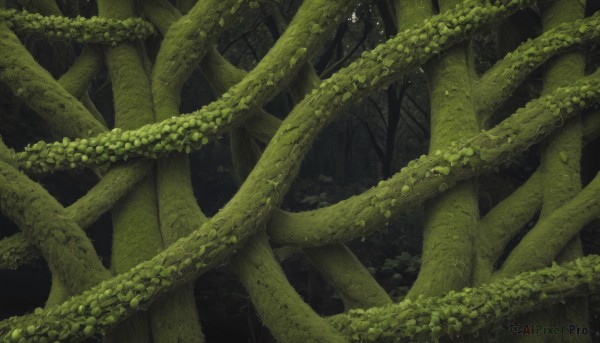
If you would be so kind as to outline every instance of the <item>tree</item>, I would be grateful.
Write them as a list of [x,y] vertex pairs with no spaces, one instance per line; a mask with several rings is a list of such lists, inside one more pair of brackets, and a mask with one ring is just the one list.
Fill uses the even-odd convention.
[[[271,1],[183,1],[176,7],[166,1],[98,0],[98,18],[66,18],[53,0],[26,4],[33,12],[12,8],[1,10],[0,81],[14,96],[43,119],[51,142],[37,141],[16,152],[3,144],[0,165],[0,210],[23,231],[0,241],[3,268],[15,268],[42,255],[52,273],[52,288],[45,308],[0,322],[0,334],[5,341],[71,341],[102,334],[108,341],[204,341],[193,298],[193,282],[200,274],[228,262],[244,286],[263,324],[281,342],[314,342],[430,340],[483,333],[505,317],[529,316],[519,321],[587,328],[586,298],[600,286],[600,256],[583,256],[579,231],[600,213],[600,178],[596,177],[581,189],[580,164],[582,145],[596,137],[600,123],[598,111],[587,111],[600,99],[600,75],[597,70],[585,76],[583,54],[574,47],[596,40],[600,32],[600,11],[584,18],[584,3],[573,0],[537,1],[544,32],[520,45],[482,73],[475,72],[476,55],[466,40],[534,4],[531,0],[445,1],[436,6],[427,0],[381,1],[379,5],[387,32],[400,32],[321,81],[309,61],[359,2],[305,0],[271,50],[247,73],[231,65],[213,46],[222,31],[260,6],[269,8]],[[431,90],[430,151],[369,190],[325,208],[294,213],[278,209],[318,133],[347,108],[377,89],[389,87],[397,126],[402,76],[422,65]],[[370,235],[404,212],[426,203],[423,260],[419,276],[404,300],[396,304],[343,243]],[[223,134],[229,134],[234,168],[240,183],[239,190],[219,212],[207,219],[194,198],[188,155]],[[339,294],[347,311],[327,319],[315,313],[291,286],[275,258],[270,244],[300,246]],[[540,143],[541,167],[523,184],[480,218],[477,176],[509,163],[535,143]],[[100,177],[97,184],[66,209],[31,177],[55,171],[88,168]],[[66,43],[64,53],[85,45],[75,63],[57,80],[35,61],[16,34],[41,36]],[[220,98],[189,114],[179,114],[180,94],[189,76],[198,68]],[[110,130],[85,91],[105,60],[114,97],[114,128]],[[113,219],[113,241],[110,271],[103,266],[83,229],[109,209]],[[528,76],[543,64],[543,93],[505,119],[501,107]],[[287,86],[296,104],[283,121],[263,110],[264,105]],[[514,246],[508,244],[542,209],[538,220]],[[567,336],[577,341],[590,336]],[[383,173],[392,170],[387,161]]]

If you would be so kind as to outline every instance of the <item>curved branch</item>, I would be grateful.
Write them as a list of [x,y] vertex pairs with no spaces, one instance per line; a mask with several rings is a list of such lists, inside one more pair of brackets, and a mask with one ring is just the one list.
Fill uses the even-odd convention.
[[[391,178],[361,194],[324,208],[294,214],[278,210],[274,211],[273,217],[268,227],[270,238],[278,243],[305,247],[345,242],[368,234],[384,226],[391,217],[415,208],[431,197],[440,193],[458,181],[466,179],[480,172],[481,168],[488,168],[509,158],[534,143],[538,142],[555,129],[578,110],[600,95],[594,88],[600,80],[600,70],[568,87],[560,89],[547,96],[533,101],[497,126],[457,145],[445,151],[440,151],[412,162]],[[461,165],[460,158],[466,158],[466,151],[474,156],[468,157],[468,165]],[[446,175],[431,177],[433,173]],[[573,98],[578,99],[578,103],[573,103]],[[593,96],[583,100],[588,95]]]
[[73,40],[79,43],[98,43],[115,45],[122,41],[132,41],[140,39],[145,39],[154,33],[154,27],[146,21],[139,18],[128,18],[124,20],[118,20],[94,17],[90,18],[79,17],[73,18],[69,18],[62,16],[46,16],[36,13],[30,13],[26,11],[18,11],[14,9],[0,9],[0,20],[4,20],[12,30],[18,33],[25,34],[30,34],[30,33],[42,35],[51,40]]
[[[66,337],[85,338],[85,325],[93,306],[96,320],[93,328],[100,333],[140,308],[148,306],[157,295],[191,280],[202,272],[223,262],[241,242],[257,231],[281,200],[316,135],[349,101],[352,96],[363,96],[369,89],[362,77],[371,80],[372,86],[385,86],[400,74],[428,57],[425,48],[432,49],[426,33],[429,25],[415,29],[420,35],[402,34],[377,48],[321,84],[322,88],[309,95],[292,111],[268,146],[256,167],[231,201],[207,223],[187,237],[179,240],[152,259],[71,299],[67,303],[36,313],[0,322],[0,334],[6,337],[16,330],[22,330],[28,337],[48,337],[48,332],[55,331]],[[525,2],[506,0],[481,8],[478,1],[467,1],[465,5],[427,22],[433,28],[437,28],[440,21],[447,21],[453,29],[447,42],[463,38],[459,31],[467,31],[490,22],[517,10]],[[498,141],[486,136],[478,141],[483,148],[475,155],[473,150],[454,150],[469,166],[451,166],[451,179],[458,175],[465,175],[474,167],[481,167],[482,161],[500,161],[507,158],[501,153],[522,149],[533,142],[535,138],[519,140],[509,124],[504,127],[505,131],[496,132]],[[527,112],[543,112],[553,120],[545,119],[553,125],[560,119],[541,109],[556,108],[555,114],[566,116],[566,97],[572,98],[575,92],[586,86],[590,88],[581,99],[586,100],[600,96],[595,90],[600,82],[594,78],[588,78],[561,91],[554,97],[546,97],[536,103],[538,110],[520,111],[516,117],[526,117]],[[441,156],[426,162],[416,163],[424,175],[428,166],[443,173],[450,169],[450,162],[442,164]],[[478,15],[478,21],[473,20],[472,29],[452,24],[452,19],[472,11]],[[410,56],[402,50],[402,59],[396,59],[401,41],[411,45]],[[548,124],[536,116],[526,124],[535,125]],[[384,214],[388,214],[387,203],[377,202]],[[394,193],[390,188],[383,195],[384,200]],[[428,184],[438,177],[430,175],[424,183]],[[55,326],[57,316],[61,316],[60,327]],[[73,304],[82,311],[69,311]],[[253,90],[241,86],[236,88],[240,91]],[[72,328],[72,324],[80,324],[78,331]],[[251,85],[254,80],[248,80],[243,86]],[[25,331],[34,322],[34,330]],[[62,328],[62,323],[69,324],[69,328]],[[417,39],[411,44],[411,36]],[[97,301],[102,293],[102,302]]]
[[259,313],[264,324],[268,327],[275,338],[281,342],[345,342],[346,340],[328,325],[327,321],[316,314],[302,299],[289,283],[285,275],[276,261],[268,242],[267,235],[260,233],[250,239],[241,252],[236,255],[232,261],[240,280],[249,294],[253,304]]
[[330,322],[348,338],[358,342],[403,342],[407,340],[420,342],[435,341],[443,336],[457,337],[476,332],[505,318],[539,309],[547,308],[561,302],[568,298],[584,296],[598,292],[600,288],[600,255],[591,255],[560,266],[558,265],[518,275],[510,279],[504,279],[476,288],[466,288],[459,292],[451,291],[446,295],[432,298],[420,298],[413,302],[409,300],[383,307],[372,308],[368,310],[353,310],[348,313],[331,317]]
[[[136,156],[156,157],[170,153],[198,149],[212,138],[245,120],[250,110],[265,102],[293,75],[319,45],[333,21],[341,20],[342,11],[335,12],[317,7],[314,12],[323,12],[322,16],[296,26],[296,30],[288,30],[271,51],[246,78],[220,99],[192,114],[169,119],[131,131],[114,130],[87,140],[77,139],[72,142],[37,143],[16,155],[24,168],[39,172],[112,162]],[[424,62],[437,53],[474,33],[478,28],[505,17],[525,4],[525,0],[507,0],[489,7],[481,7],[479,1],[470,0],[448,12],[431,18],[422,25],[401,33],[362,57],[320,85],[324,88],[339,83],[330,95],[332,102],[323,108],[314,110],[326,111],[328,107],[339,107],[349,104],[353,98],[359,97],[376,88],[386,85],[403,73]],[[297,44],[304,41],[304,46],[291,51],[277,47],[289,39]],[[46,154],[53,154],[49,162]]]
[[88,45],[83,48],[81,53],[77,58],[69,70],[59,78],[58,83],[68,92],[76,98],[81,98],[89,87],[91,81],[99,72],[103,64],[103,55],[101,49],[92,45]]
[[546,31],[538,37],[522,44],[516,49],[508,54],[483,74],[473,87],[474,93],[474,99],[482,126],[486,126],[497,108],[504,102],[517,87],[530,73],[552,57],[571,48],[575,45],[580,45],[600,37],[600,12],[596,12],[590,17],[563,24],[553,29]]
[[[87,228],[99,218],[104,213],[112,208],[117,201],[123,196],[138,182],[146,175],[152,163],[149,161],[138,161],[130,164],[117,164],[112,167],[104,177],[89,191],[70,206],[66,208],[66,216],[82,228]],[[39,251],[29,240],[24,237],[22,233],[18,233],[0,241],[0,269],[16,269],[21,265],[29,262],[40,256]]]
[[0,41],[0,81],[9,87],[16,96],[48,122],[55,134],[76,137],[82,135],[93,135],[98,134],[106,130],[73,95],[68,92],[44,69],[37,63],[15,35],[0,21],[0,33],[3,37]]
[[0,208],[3,214],[17,224],[27,238],[37,246],[44,256],[52,273],[57,275],[60,280],[66,287],[70,294],[77,294],[96,285],[101,281],[110,278],[110,272],[104,268],[89,239],[77,224],[70,219],[62,206],[38,184],[34,182],[14,168],[4,162],[0,161]]
[[540,172],[535,172],[528,180],[515,191],[489,211],[478,223],[477,234],[474,246],[475,250],[474,267],[472,277],[472,281],[474,285],[479,285],[489,280],[492,274],[494,265],[504,250],[507,244],[521,229],[524,225],[528,223],[539,210],[542,204],[542,182]]
[[545,217],[539,220],[537,224],[529,231],[511,252],[499,271],[495,274],[494,278],[507,277],[518,273],[543,267],[550,264],[573,237],[588,223],[597,218],[600,213],[600,173],[580,192],[573,198],[554,210]]
[[376,306],[381,306],[392,303],[392,300],[382,287],[380,286],[369,272],[349,249],[344,244],[336,244],[319,247],[308,248],[302,249],[313,264],[325,277],[328,282],[333,286],[343,302],[346,310],[361,308],[365,309]]

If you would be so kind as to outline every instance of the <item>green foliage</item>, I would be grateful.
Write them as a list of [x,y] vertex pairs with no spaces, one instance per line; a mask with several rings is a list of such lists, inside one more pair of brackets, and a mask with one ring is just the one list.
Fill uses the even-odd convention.
[[148,22],[138,18],[130,18],[123,20],[119,20],[95,17],[89,18],[80,17],[72,18],[68,18],[61,16],[44,16],[37,13],[30,13],[26,11],[20,11],[13,9],[0,9],[0,19],[4,20],[12,30],[20,34],[32,34],[44,36],[50,40],[54,40],[75,41],[79,43],[93,43],[108,44],[114,46],[118,43],[124,41],[132,41],[147,38],[155,33],[154,26]]
[[[187,287],[188,297],[195,278],[231,260],[261,319],[277,339],[294,342],[431,340],[475,334],[501,319],[595,292],[600,282],[600,257],[591,255],[561,266],[557,265],[513,277],[516,271],[546,267],[564,242],[547,238],[549,223],[540,221],[550,248],[536,259],[525,256],[545,239],[526,240],[513,250],[520,265],[507,258],[510,279],[499,279],[505,269],[495,273],[491,284],[481,286],[468,275],[457,273],[460,283],[475,286],[412,297],[395,304],[342,242],[369,235],[433,198],[451,204],[457,213],[437,211],[443,220],[478,209],[474,192],[467,197],[448,197],[477,184],[476,176],[502,165],[559,129],[567,119],[600,100],[600,70],[533,100],[496,126],[478,133],[462,114],[496,110],[533,68],[564,49],[598,38],[598,14],[570,25],[563,25],[521,46],[480,78],[471,74],[463,55],[457,78],[445,77],[431,99],[434,113],[441,109],[444,117],[431,117],[432,153],[412,160],[396,174],[365,191],[331,205],[347,195],[312,189],[296,200],[311,210],[292,213],[278,210],[318,135],[347,109],[371,92],[387,87],[391,97],[398,97],[399,79],[423,64],[445,63],[460,52],[454,46],[534,2],[526,0],[468,0],[395,35],[362,55],[312,88],[298,86],[304,79],[318,79],[310,62],[349,14],[354,18],[356,1],[305,0],[288,27],[262,60],[247,74],[231,65],[210,47],[224,30],[248,10],[270,2],[200,1],[183,16],[167,1],[155,0],[131,5],[154,24],[135,18],[120,20],[42,15],[13,10],[0,10],[0,20],[8,24],[5,45],[19,48],[0,51],[0,79],[14,96],[39,113],[57,98],[52,115],[61,116],[61,107],[78,121],[90,111],[38,65],[10,30],[23,35],[30,33],[77,43],[103,43],[112,85],[118,127],[106,132],[98,122],[92,131],[73,124],[72,138],[34,142],[15,154],[3,148],[0,166],[0,210],[20,227],[24,234],[0,241],[0,266],[13,268],[41,254],[73,296],[60,304],[0,322],[0,337],[7,342],[75,341],[106,334],[141,310],[151,313],[158,297]],[[153,243],[166,249],[134,261],[121,270],[113,259],[114,278],[102,265],[83,229],[135,187],[147,207],[136,206],[126,217],[148,210],[143,216],[161,228]],[[196,203],[187,156],[230,132],[234,169],[243,182],[231,200],[208,220]],[[275,260],[270,243],[301,247],[351,311],[323,319],[303,301]],[[92,168],[103,178],[87,195],[67,209],[24,173],[44,175],[58,170]],[[394,296],[402,296],[421,264],[420,258],[395,252],[374,273],[387,279]],[[555,212],[567,214],[554,221],[576,219],[564,227],[573,236],[600,211],[596,202],[598,180]],[[184,82],[200,65],[218,99],[188,114],[178,114]],[[463,243],[468,251],[486,233],[453,231],[456,219],[440,225],[441,234],[433,243]],[[263,111],[276,95],[295,86],[293,99],[298,102],[283,121]],[[455,251],[440,249],[441,255],[422,263],[447,263],[471,271]],[[473,247],[475,268],[485,268],[482,279],[488,279],[499,251],[483,259]],[[572,151],[557,150],[552,157],[565,165],[579,161]],[[508,225],[501,221],[493,227],[494,243],[506,243],[510,237],[495,237]],[[434,130],[438,118],[444,118],[448,132]],[[278,34],[277,12],[271,7],[274,37]],[[142,242],[134,235],[150,236],[143,231],[127,236],[128,243]],[[153,41],[154,25],[159,26],[163,41]],[[501,85],[495,93],[477,83]],[[119,122],[125,113],[134,118],[125,125]],[[159,161],[141,165],[130,159]],[[580,208],[590,208],[588,215],[577,215]],[[422,272],[423,283],[436,279]],[[115,225],[127,228],[129,222],[116,220]],[[124,239],[118,238],[122,248],[131,248]],[[319,179],[325,185],[339,177]],[[146,176],[145,187],[134,184]],[[506,216],[516,213],[514,203]],[[257,130],[254,119],[265,125]]]
[[340,330],[357,342],[364,341],[401,342],[406,340],[415,341],[437,340],[443,335],[458,337],[470,333],[475,333],[481,328],[519,311],[519,308],[544,308],[552,303],[551,299],[563,299],[565,292],[578,293],[572,286],[579,285],[583,295],[592,292],[598,285],[599,279],[596,273],[600,271],[600,256],[589,256],[577,260],[563,266],[556,265],[533,272],[524,273],[510,279],[504,279],[476,288],[468,288],[458,291],[451,291],[445,296],[428,298],[420,297],[414,301],[405,300],[393,305],[365,310],[352,310],[347,313],[329,318],[332,325]]

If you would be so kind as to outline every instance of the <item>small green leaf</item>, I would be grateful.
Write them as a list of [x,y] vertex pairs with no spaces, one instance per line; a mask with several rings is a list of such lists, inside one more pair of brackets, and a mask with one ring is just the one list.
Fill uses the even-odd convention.
[[562,163],[566,163],[567,161],[568,156],[566,152],[562,151],[559,153],[561,160],[564,162]]

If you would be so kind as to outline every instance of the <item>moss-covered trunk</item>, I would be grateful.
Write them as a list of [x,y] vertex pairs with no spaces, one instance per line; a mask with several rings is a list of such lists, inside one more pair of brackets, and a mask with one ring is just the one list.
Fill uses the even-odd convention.
[[[533,0],[457,1],[402,0],[377,2],[383,30],[391,36],[361,54],[325,66],[322,81],[311,64],[339,26],[344,25],[323,55],[323,61],[347,48],[344,36],[361,15],[376,15],[366,2],[304,0],[288,24],[273,1],[210,0],[173,2],[165,0],[131,1],[99,0],[95,8],[48,1],[0,3],[0,100],[24,105],[38,116],[47,141],[32,142],[16,152],[0,143],[0,211],[22,231],[0,241],[0,268],[15,269],[42,256],[52,273],[52,288],[44,309],[0,321],[0,338],[7,342],[79,341],[94,337],[113,342],[204,342],[193,286],[200,274],[228,264],[246,291],[262,324],[280,342],[423,341],[463,338],[484,340],[494,325],[507,318],[555,324],[568,322],[586,328],[586,297],[600,289],[600,261],[598,255],[583,256],[579,231],[600,214],[600,175],[581,188],[581,147],[600,133],[599,113],[582,113],[600,99],[600,70],[584,76],[583,54],[577,50],[554,56],[600,37],[600,12],[583,19],[583,3],[573,0],[539,0],[544,33],[522,44],[477,76],[471,38],[532,4]],[[279,209],[317,137],[342,114],[354,109],[364,97],[387,87],[389,96],[385,164],[386,179],[361,193],[326,207],[294,213]],[[345,243],[369,236],[419,206],[425,206],[422,264],[418,277],[403,300],[396,304]],[[399,82],[422,66],[429,88],[430,151],[398,171],[393,170],[394,153],[405,107],[395,92]],[[228,135],[234,174],[240,188],[215,215],[208,219],[196,199],[189,154],[223,135]],[[316,312],[297,292],[273,253],[273,246],[290,246],[303,253],[339,297],[344,312],[328,318]],[[272,16],[285,31],[272,33],[277,40],[249,72],[231,64],[214,45],[239,21]],[[540,142],[542,163],[529,179],[479,219],[478,175],[495,171]],[[66,208],[38,182],[40,174],[87,168],[100,180],[84,195]],[[28,37],[59,41],[80,56],[58,80],[32,56]],[[84,230],[110,210],[112,217],[111,268],[105,268]],[[509,116],[501,109],[521,83],[543,65],[543,93]],[[198,69],[216,98],[187,114],[180,109],[182,91]],[[104,61],[112,90],[114,117],[102,116],[88,86],[101,75]],[[268,104],[282,92],[292,108],[283,120],[266,111]],[[61,10],[79,14],[97,13],[97,18],[65,18]],[[514,240],[526,224],[536,222],[520,240]]]

